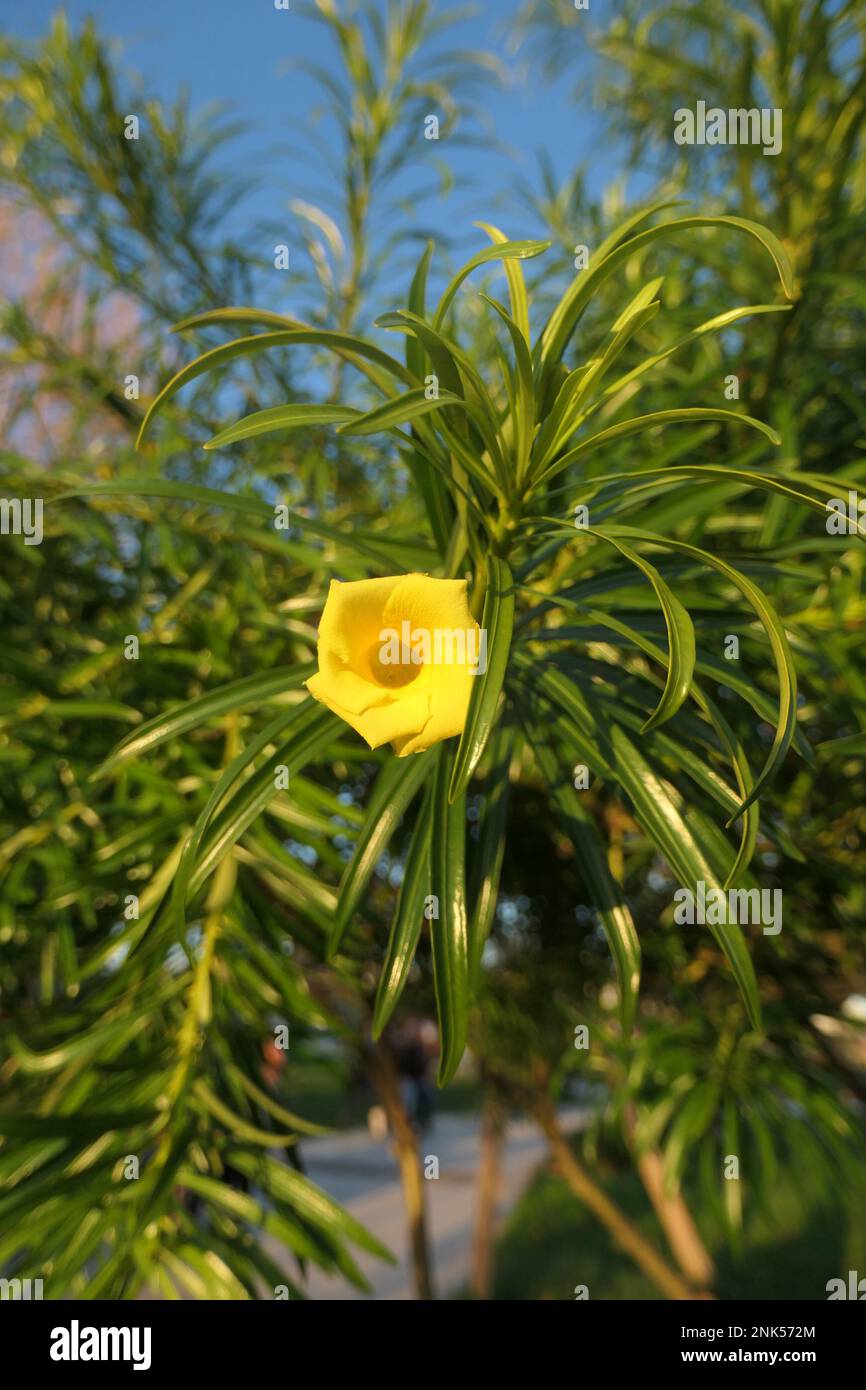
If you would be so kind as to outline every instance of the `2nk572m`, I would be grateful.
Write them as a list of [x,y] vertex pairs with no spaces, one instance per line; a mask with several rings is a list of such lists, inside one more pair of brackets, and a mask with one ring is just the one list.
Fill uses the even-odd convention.
[[[815,1334],[815,1327],[801,1327],[791,1326],[771,1327],[753,1326],[748,1334],[753,1338],[813,1338]],[[729,1332],[735,1336],[746,1336],[745,1330],[733,1328]]]
[[752,1326],[751,1329],[735,1325],[726,1327],[681,1327],[682,1337],[709,1340],[721,1339],[726,1336],[733,1340],[776,1338],[781,1339],[815,1338],[815,1327],[795,1326]]

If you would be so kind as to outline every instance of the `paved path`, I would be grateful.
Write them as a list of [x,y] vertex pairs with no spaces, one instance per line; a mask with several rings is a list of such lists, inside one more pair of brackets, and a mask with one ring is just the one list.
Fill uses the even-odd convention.
[[[344,1205],[399,1257],[399,1265],[391,1266],[352,1249],[373,1290],[375,1300],[403,1300],[413,1298],[408,1257],[402,1194],[396,1166],[387,1141],[376,1140],[364,1129],[354,1129],[303,1144],[303,1154],[309,1177]],[[432,1129],[421,1141],[421,1156],[436,1155],[439,1161],[439,1179],[428,1181],[428,1212],[436,1291],[439,1297],[455,1291],[468,1279],[475,1199],[475,1179],[478,1155],[478,1116],[438,1115]],[[546,1152],[544,1140],[530,1122],[519,1119],[509,1127],[504,1154],[499,1210],[500,1217],[509,1210]],[[331,1279],[315,1268],[310,1273],[308,1292],[312,1299],[339,1300],[365,1298],[341,1278]],[[561,1111],[560,1120],[568,1131],[579,1127],[583,1113],[574,1107]],[[272,1256],[285,1260],[285,1251],[268,1241]]]

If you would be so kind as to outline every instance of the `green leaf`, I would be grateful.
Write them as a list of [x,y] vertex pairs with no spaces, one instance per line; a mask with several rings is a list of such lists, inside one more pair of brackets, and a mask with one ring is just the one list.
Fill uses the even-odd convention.
[[487,585],[481,627],[487,636],[487,664],[485,672],[474,675],[466,721],[454,759],[449,801],[453,803],[464,794],[470,779],[481,758],[496,717],[508,663],[513,628],[515,600],[512,576],[509,566],[499,557],[489,556],[487,562]]
[[702,323],[669,346],[645,359],[606,387],[597,403],[599,405],[660,363],[702,337],[720,331],[743,318],[766,313],[791,312],[792,304],[778,305],[753,305],[739,306],[716,315]]
[[607,259],[611,252],[624,243],[630,233],[657,213],[676,206],[683,206],[687,200],[665,198],[638,209],[630,214],[620,223],[615,226],[596,250],[596,262],[600,264]]
[[[374,322],[377,328],[403,332],[422,346],[439,381],[440,387],[459,395],[464,394],[459,363],[466,368],[467,361],[457,348],[422,317],[413,311],[397,310],[380,315]],[[413,380],[412,386],[419,384]]]
[[303,328],[252,335],[217,346],[195,359],[175,374],[157,395],[144,416],[135,446],[139,449],[152,421],[162,408],[184,385],[201,375],[231,360],[277,347],[306,344],[328,347],[339,355],[352,355],[375,363],[399,380],[412,384],[410,374],[401,364],[380,349],[352,335],[332,331]]
[[[688,613],[656,568],[630,547],[621,554],[645,574],[652,584],[661,605],[667,629],[669,650],[667,662],[667,675],[662,697],[656,709],[646,722],[642,732],[646,732],[672,717],[683,704],[691,690],[696,659],[694,628]],[[581,530],[608,542],[618,549],[620,543],[602,528],[582,527]],[[550,601],[585,612],[583,606],[552,595]],[[599,621],[607,623],[606,614],[599,613]],[[645,642],[637,641],[644,651],[649,649]],[[617,625],[616,630],[626,633],[625,626]],[[635,640],[634,629],[629,629],[629,635]],[[565,528],[567,533],[573,534],[573,528]]]
[[[675,744],[675,759],[699,785],[703,785],[728,811],[735,810],[749,794],[754,784],[749,763],[742,745],[722,715],[717,705],[693,682],[691,696],[711,722],[730,758],[740,793],[739,801],[728,785],[712,772],[703,758],[681,743]],[[660,663],[665,664],[665,652],[640,631],[603,611],[586,607],[562,595],[547,595],[542,591],[526,589],[531,593],[564,607],[576,610],[601,627],[624,637],[639,649]],[[751,860],[757,839],[760,818],[757,804],[751,804],[745,812],[738,854],[726,878],[725,888],[736,882]],[[733,678],[730,673],[705,662],[698,662],[696,669],[707,673],[723,684],[727,682],[766,719],[768,707],[764,696],[739,677]]]
[[333,1132],[326,1127],[306,1120],[277,1103],[271,1095],[256,1085],[239,1067],[232,1064],[226,1068],[227,1079],[237,1085],[257,1105],[290,1129],[299,1133],[315,1136],[326,1135]]
[[[376,322],[377,326],[415,335],[423,344],[439,380],[440,394],[443,389],[466,400],[472,423],[477,430],[501,481],[505,482],[504,464],[500,449],[498,413],[485,383],[470,357],[436,328],[406,310],[381,315]],[[483,478],[487,471],[483,462],[473,457],[473,450],[467,447],[468,440],[461,443],[442,421],[437,421],[451,451],[459,453],[460,463],[474,475],[480,470]],[[458,427],[465,434],[466,430],[461,421]]]
[[311,701],[304,708],[304,718],[265,764],[242,785],[240,789],[223,807],[208,829],[201,847],[201,852],[189,877],[189,894],[194,895],[250,825],[262,812],[276,793],[275,774],[278,767],[287,766],[290,776],[316,757],[335,737],[339,724],[336,716]]
[[[56,494],[50,499],[51,505],[71,497],[116,496],[167,497],[174,500],[219,508],[252,516],[260,523],[273,526],[274,507],[250,495],[228,493],[207,487],[157,478],[140,477],[116,481],[82,485]],[[374,560],[378,564],[387,564],[392,573],[394,560],[390,547],[393,543],[383,536],[381,548],[377,547],[375,533],[366,532],[366,540],[347,530],[329,525],[320,519],[293,513],[292,524],[300,529],[333,542],[339,547]]]
[[[443,558],[446,554],[453,513],[443,479],[410,454],[406,460],[423,498],[433,534],[440,554]],[[435,244],[429,240],[413,276],[408,299],[408,308],[412,314],[423,320],[426,312],[426,289],[428,272]],[[407,333],[405,348],[406,366],[416,380],[423,381],[426,375],[424,346],[416,336]]]
[[347,1211],[301,1173],[272,1158],[253,1156],[242,1150],[229,1150],[228,1158],[232,1165],[257,1183],[264,1174],[269,1189],[275,1197],[286,1202],[305,1220],[335,1239],[347,1238],[366,1251],[391,1264],[397,1263],[394,1256],[382,1243]]
[[551,744],[549,733],[541,723],[530,727],[530,739],[537,762],[564,829],[573,847],[578,866],[602,922],[615,964],[620,996],[620,1015],[624,1032],[630,1033],[634,1022],[641,976],[641,949],[635,925],[621,886],[610,872],[604,844],[592,818],[581,804],[580,794],[573,786],[568,770]]
[[505,851],[507,815],[510,787],[510,770],[514,745],[514,730],[499,722],[490,739],[491,765],[486,787],[479,836],[472,859],[471,910],[469,927],[470,979],[473,989],[477,986],[484,947],[495,918],[501,872]]
[[[509,287],[512,321],[528,347],[530,340],[530,331],[527,290],[521,266],[518,258],[505,258],[504,267]],[[474,224],[482,230],[498,245],[507,244],[508,239],[496,226],[480,221]]]
[[[740,1126],[737,1106],[732,1097],[728,1096],[724,1099],[722,1134],[724,1148],[723,1152],[727,1155],[739,1155],[742,1151]],[[742,1222],[742,1187],[738,1176],[736,1179],[724,1179],[723,1185],[726,1215],[731,1234],[737,1239]]]
[[158,1117],[157,1111],[141,1109],[115,1113],[104,1113],[96,1112],[64,1114],[30,1115],[0,1111],[0,1134],[25,1140],[52,1138],[64,1138],[76,1142],[90,1141],[110,1132],[130,1129],[137,1126],[152,1124]]
[[429,773],[434,749],[402,758],[390,757],[378,775],[371,795],[364,825],[359,835],[354,854],[343,875],[333,929],[328,945],[328,958],[332,959],[337,954],[342,940],[374,870],[407,807]]
[[623,263],[655,242],[677,232],[700,227],[732,227],[758,240],[770,254],[776,266],[786,297],[793,300],[795,292],[793,268],[789,257],[781,242],[770,231],[759,224],[738,217],[698,215],[675,219],[645,230],[610,249],[601,247],[590,269],[581,273],[551,315],[542,336],[539,357],[540,366],[544,372],[559,361],[584,310],[603,282]]
[[227,446],[240,440],[282,430],[296,429],[318,424],[328,424],[350,420],[360,413],[352,408],[336,405],[320,405],[304,403],[288,403],[283,405],[256,412],[221,430],[203,445],[207,451]]
[[49,701],[35,710],[29,709],[27,704],[3,718],[5,728],[21,720],[29,720],[35,717],[42,718],[56,718],[66,722],[81,719],[109,720],[139,725],[141,718],[139,711],[118,702],[95,700],[58,699]]
[[190,330],[232,323],[248,323],[286,330],[296,330],[305,326],[299,321],[273,311],[264,310],[253,307],[235,306],[228,306],[191,315],[171,325],[171,332],[180,333]]
[[779,708],[773,744],[764,765],[750,793],[729,821],[730,826],[755,801],[778,770],[791,744],[796,727],[797,707],[797,682],[796,671],[784,627],[773,605],[760,589],[740,571],[709,552],[682,542],[629,527],[609,527],[611,534],[639,537],[661,546],[673,549],[715,569],[737,588],[756,613],[768,637],[774,657],[779,685]]
[[438,915],[430,923],[434,986],[440,1033],[440,1055],[437,1082],[443,1087],[454,1075],[465,1050],[468,1028],[469,984],[468,934],[464,879],[465,841],[465,797],[460,796],[453,804],[447,799],[454,757],[450,749],[443,752],[437,763],[433,787],[431,850],[431,888],[438,905]]
[[281,1134],[276,1132],[264,1130],[252,1124],[231,1110],[215,1093],[202,1078],[193,1083],[192,1092],[206,1110],[239,1139],[251,1144],[268,1148],[287,1147],[296,1143],[297,1135],[290,1133]]
[[499,302],[483,293],[480,297],[493,308],[505,323],[512,340],[515,354],[517,389],[514,417],[514,446],[517,480],[522,480],[528,472],[532,439],[535,427],[535,405],[531,357],[524,338],[518,326]]
[[668,1193],[672,1194],[677,1191],[689,1148],[700,1140],[713,1121],[720,1103],[720,1089],[717,1083],[710,1081],[699,1081],[686,1098],[670,1128],[664,1151],[665,1181]]
[[353,417],[339,427],[337,434],[357,436],[371,435],[393,429],[429,413],[447,407],[461,408],[471,414],[480,416],[473,406],[462,397],[447,391],[440,391],[439,395],[431,398],[426,393],[426,387],[419,387],[391,400],[382,403],[364,413],[351,412]]
[[227,493],[216,489],[161,478],[135,477],[75,486],[54,495],[50,500],[49,506],[74,497],[109,496],[145,496],[162,497],[234,510],[254,517],[260,521],[264,518],[273,519],[273,508],[259,499],[248,495]]
[[[694,884],[702,878],[710,888],[718,886],[709,863],[664,784],[640,756],[635,746],[615,725],[610,732],[619,779],[627,792],[641,821],[648,829],[681,880],[694,891]],[[710,928],[726,955],[739,986],[753,1025],[760,1028],[760,1005],[754,969],[741,928],[734,922]]]
[[660,278],[651,281],[635,296],[613,325],[610,337],[603,350],[578,371],[570,373],[558,395],[556,402],[536,440],[537,467],[541,470],[552,459],[592,408],[581,412],[581,402],[603,379],[610,367],[621,354],[636,333],[656,316],[660,308],[660,302],[653,297],[662,283]]
[[[429,239],[414,273],[408,298],[408,307],[410,312],[423,320],[426,312],[426,290],[428,274],[435,243]],[[406,366],[416,380],[423,381],[425,374],[425,363],[423,346],[417,338],[411,335],[407,335],[405,350],[406,358]]]
[[430,860],[432,790],[428,787],[417,818],[407,856],[403,878],[391,927],[385,956],[378,983],[372,1026],[372,1036],[377,1040],[387,1025],[405,986],[421,934],[426,901],[431,891]]
[[210,719],[250,705],[261,705],[298,687],[316,670],[313,662],[302,665],[281,667],[231,682],[155,717],[139,727],[116,747],[113,753],[91,775],[91,780],[97,780],[129,761],[151,751],[169,738],[180,736]]
[[587,531],[613,544],[628,560],[642,571],[651,582],[661,605],[667,630],[669,651],[667,676],[661,700],[653,713],[643,726],[644,733],[670,719],[688,698],[693,678],[696,656],[694,627],[687,611],[655,567],[631,547],[622,548],[622,544],[602,529],[587,527]]
[[[700,846],[682,814],[676,796],[651,768],[619,725],[597,719],[586,695],[566,675],[547,664],[537,671],[530,657],[516,651],[515,662],[531,684],[567,717],[567,735],[590,767],[601,764],[602,775],[618,782],[630,801],[637,818],[684,886],[693,891],[698,880],[721,891],[704,848]],[[740,927],[735,922],[709,927],[725,954],[739,986],[753,1025],[760,1028],[760,1005],[754,968]]]
[[622,421],[582,440],[577,446],[557,458],[534,479],[536,485],[546,482],[584,454],[597,449],[606,443],[670,423],[694,423],[698,421],[715,421],[744,424],[764,434],[775,445],[782,443],[779,435],[771,428],[762,422],[749,416],[721,408],[684,408],[659,411]]
[[[588,484],[595,491],[625,479],[650,480],[638,483],[634,489],[628,489],[620,494],[624,496],[644,490],[649,490],[664,482],[676,483],[684,479],[703,481],[707,479],[738,484],[745,488],[752,488],[772,492],[800,503],[826,517],[826,506],[824,501],[806,494],[790,484],[800,481],[801,475],[789,475],[783,474],[767,475],[720,465],[693,465],[673,464],[658,468],[653,467],[607,475]],[[808,481],[807,475],[802,475],[803,480]]]
[[819,757],[823,759],[838,756],[855,756],[866,753],[866,731],[822,742],[817,745],[816,750]]
[[486,248],[474,255],[452,278],[440,300],[433,322],[435,328],[439,329],[461,284],[476,269],[483,265],[499,260],[516,259],[520,260],[532,258],[547,251],[553,243],[549,241],[523,241],[509,242],[505,241]]
[[22,1072],[39,1075],[58,1070],[70,1063],[85,1061],[98,1052],[104,1061],[129,1042],[149,1025],[149,1016],[144,1008],[136,1012],[75,1034],[71,1039],[39,1052],[32,1050],[13,1034],[9,1038],[9,1046]]
[[171,900],[177,934],[182,942],[185,923],[185,909],[190,881],[203,837],[219,806],[226,800],[233,788],[241,784],[260,753],[271,744],[281,739],[285,750],[287,728],[292,728],[292,735],[304,731],[317,712],[317,707],[308,699],[288,710],[281,710],[249,744],[242,748],[220,775],[194,825],[186,842],[177,872],[173,878]]

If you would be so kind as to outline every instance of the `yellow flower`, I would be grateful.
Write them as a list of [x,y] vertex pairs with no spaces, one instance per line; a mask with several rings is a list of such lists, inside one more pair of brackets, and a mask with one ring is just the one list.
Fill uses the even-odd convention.
[[352,726],[374,748],[390,741],[398,757],[419,752],[437,742],[460,733],[465,724],[473,677],[486,668],[486,636],[469,612],[466,580],[433,578],[415,573],[384,578],[349,582],[332,581],[318,631],[318,672],[305,683],[313,696]]

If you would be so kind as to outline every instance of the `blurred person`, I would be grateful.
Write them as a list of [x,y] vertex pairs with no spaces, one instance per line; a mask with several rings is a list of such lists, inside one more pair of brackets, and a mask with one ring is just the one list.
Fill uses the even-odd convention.
[[[409,1016],[396,1027],[392,1041],[392,1048],[395,1062],[400,1078],[405,1103],[413,1128],[421,1135],[432,1125],[433,1103],[432,1089],[429,1077],[430,1060],[438,1049],[438,1034],[435,1024]],[[434,1036],[431,1042],[430,1026]]]

